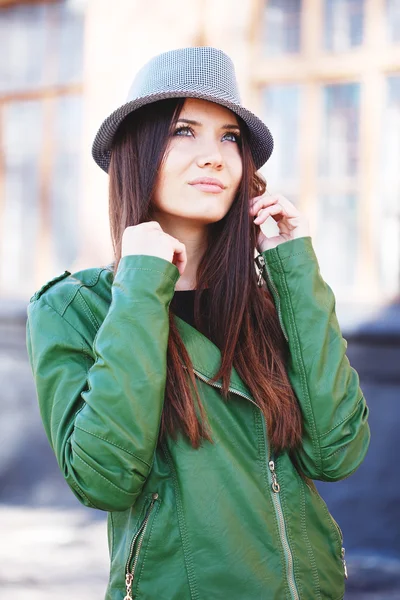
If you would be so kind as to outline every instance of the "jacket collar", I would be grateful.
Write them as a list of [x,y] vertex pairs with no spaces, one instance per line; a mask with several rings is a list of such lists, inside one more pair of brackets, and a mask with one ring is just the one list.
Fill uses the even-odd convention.
[[[204,378],[209,379],[214,376],[221,364],[221,353],[218,347],[208,338],[188,323],[177,316],[173,315],[179,332],[193,365],[194,370],[203,375]],[[250,390],[240,377],[234,366],[232,369],[229,388],[232,392],[247,396],[251,401],[252,397]],[[215,383],[221,385],[223,380],[220,379]]]

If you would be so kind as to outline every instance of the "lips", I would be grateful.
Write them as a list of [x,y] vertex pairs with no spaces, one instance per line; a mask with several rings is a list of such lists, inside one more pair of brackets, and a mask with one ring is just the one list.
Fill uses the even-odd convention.
[[219,193],[225,189],[226,187],[219,179],[206,177],[200,177],[189,182],[189,186],[190,185],[202,191],[214,193]]

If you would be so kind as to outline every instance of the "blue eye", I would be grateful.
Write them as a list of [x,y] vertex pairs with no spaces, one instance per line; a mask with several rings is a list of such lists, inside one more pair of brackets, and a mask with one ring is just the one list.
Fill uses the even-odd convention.
[[233,132],[229,132],[223,135],[225,136],[222,137],[226,138],[226,136],[231,136],[231,140],[229,141],[233,141],[237,143],[240,143],[240,135]]
[[191,127],[187,126],[179,126],[181,127],[177,127],[174,133],[174,135],[179,135],[188,136],[189,134],[194,135],[193,129]]
[[[186,137],[195,136],[195,133],[192,127],[183,125],[177,127],[174,132],[173,136],[181,136]],[[227,132],[222,136],[222,140],[232,141],[240,145],[241,139],[241,135],[233,132]]]

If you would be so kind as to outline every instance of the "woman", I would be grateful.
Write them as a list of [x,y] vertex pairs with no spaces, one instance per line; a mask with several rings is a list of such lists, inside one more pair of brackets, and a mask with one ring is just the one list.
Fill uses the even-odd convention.
[[[336,481],[348,476],[361,464],[369,444],[368,411],[355,370],[349,364],[334,309],[334,295],[320,275],[306,219],[285,197],[266,195],[263,179],[255,172],[271,155],[273,143],[268,127],[239,103],[233,66],[227,55],[213,48],[187,48],[161,54],[145,66],[135,80],[127,103],[115,111],[102,125],[93,144],[93,157],[110,177],[110,219],[115,258],[113,266],[63,274],[34,294],[28,309],[27,343],[45,429],[67,482],[82,504],[109,512],[108,525],[111,567],[106,599],[176,600],[339,599],[344,595],[345,560],[341,533],[311,480]],[[279,235],[268,239],[260,228],[270,215],[278,223]]]

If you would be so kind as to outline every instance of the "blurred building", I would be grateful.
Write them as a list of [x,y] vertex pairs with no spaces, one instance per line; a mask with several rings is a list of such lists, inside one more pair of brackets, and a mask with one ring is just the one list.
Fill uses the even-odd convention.
[[275,151],[263,171],[272,192],[281,192],[308,214],[323,275],[333,288],[339,302],[381,304],[399,294],[400,283],[400,0],[168,0],[117,0],[111,5],[105,0],[26,1],[0,0],[1,65],[0,70],[0,297],[27,299],[43,282],[62,271],[111,261],[107,207],[107,176],[91,161],[91,141],[102,119],[123,102],[133,75],[145,61],[158,52],[185,45],[214,45],[228,52],[236,65],[243,101],[266,120],[275,138]]
[[[323,277],[332,287],[348,326],[365,319],[370,307],[383,310],[349,339],[349,358],[358,372],[371,412],[372,440],[369,455],[354,477],[323,490],[344,530],[355,600],[400,597],[399,487],[395,462],[399,422],[400,276],[400,0],[113,0],[0,0],[0,412],[0,502],[36,506],[77,506],[62,478],[42,429],[25,348],[26,305],[35,290],[60,272],[105,264],[112,260],[108,223],[107,177],[91,159],[91,143],[102,120],[124,101],[132,79],[143,63],[159,52],[183,46],[213,45],[226,51],[234,61],[244,104],[265,120],[275,137],[275,151],[263,170],[270,192],[281,192],[308,215]],[[8,582],[14,594],[20,592],[6,564],[0,583]],[[61,599],[59,579],[53,574],[52,585]],[[366,595],[369,590],[388,590],[388,595]],[[99,598],[99,592],[91,590],[86,597]],[[68,588],[62,598],[77,596]],[[274,231],[272,220],[266,231]]]

